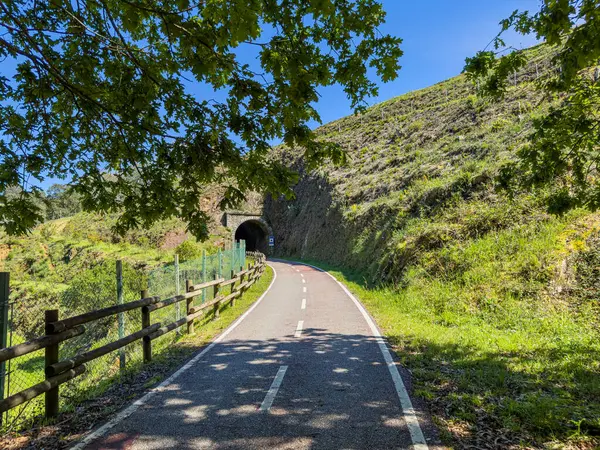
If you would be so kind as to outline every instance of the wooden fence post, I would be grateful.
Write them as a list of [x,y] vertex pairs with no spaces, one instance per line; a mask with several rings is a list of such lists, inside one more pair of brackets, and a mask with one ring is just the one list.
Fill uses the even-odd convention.
[[[57,416],[59,411],[59,388],[58,386],[45,393],[45,418],[53,418]],[[59,343],[48,345],[45,349],[45,366],[46,368],[59,361]],[[49,323],[58,321],[59,317],[59,311],[56,309],[52,310],[46,310],[45,314],[46,334],[53,334],[48,326]]]
[[[193,301],[194,297],[191,297],[186,300],[186,315],[189,315],[188,316],[192,313],[191,310],[193,305]],[[194,320],[191,320],[187,325],[187,330],[188,334],[194,334]],[[192,280],[186,279],[186,292],[190,292],[194,289],[193,288]]]
[[[10,276],[9,272],[1,272],[0,275],[0,348],[4,348],[8,347],[8,321],[9,299],[9,282]],[[3,361],[0,365],[0,401],[4,399],[5,394],[6,366],[6,362]],[[0,414],[0,426],[2,423],[2,418],[3,414]]]
[[[242,276],[241,274],[240,281],[240,287],[244,282],[244,280],[246,276],[244,273]],[[241,294],[240,294],[242,297],[243,293],[243,289],[240,289]]]
[[[219,309],[219,302],[214,303],[213,312],[213,319],[217,319],[218,318],[220,314]],[[214,291],[213,300],[217,298],[219,294],[219,284],[215,284],[214,287]],[[217,279],[217,275],[216,273],[214,279]]]
[[[232,267],[231,272],[231,279],[235,278],[235,271]],[[235,283],[232,283],[231,286],[231,292],[229,293],[233,294],[235,285]],[[232,298],[230,304],[232,307],[235,306],[235,298]]]
[[[142,340],[143,354],[143,362],[147,363],[151,362],[152,358],[152,345],[151,340],[149,336],[144,336]],[[147,306],[141,308],[142,314],[142,329],[146,328],[150,326],[150,312]],[[148,298],[148,290],[141,290],[141,299]]]

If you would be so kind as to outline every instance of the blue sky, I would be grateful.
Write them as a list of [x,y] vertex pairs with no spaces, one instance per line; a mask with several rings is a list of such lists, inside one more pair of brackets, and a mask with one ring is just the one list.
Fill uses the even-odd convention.
[[[483,49],[500,30],[499,22],[510,15],[515,9],[532,11],[539,10],[540,0],[381,0],[387,13],[386,23],[381,29],[382,33],[396,35],[403,39],[402,49],[405,53],[401,59],[402,68],[397,79],[387,84],[380,84],[379,96],[369,103],[374,104],[408,92],[426,87],[457,75],[461,72],[466,58]],[[321,91],[323,96],[317,107],[324,124],[352,113],[344,93],[337,87],[330,87]],[[506,35],[506,44],[518,48],[525,48],[536,44],[535,36],[524,36],[512,33]]]

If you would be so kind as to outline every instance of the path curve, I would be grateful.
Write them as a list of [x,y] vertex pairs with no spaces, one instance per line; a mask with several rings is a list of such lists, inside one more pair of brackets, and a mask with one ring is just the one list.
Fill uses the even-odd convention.
[[357,299],[331,275],[314,267],[298,263],[271,261],[275,276],[268,290],[254,305],[211,344],[157,388],[124,410],[72,449],[116,449],[139,450],[170,449],[409,449],[427,450],[436,439],[426,415],[412,404],[396,365],[376,326]]

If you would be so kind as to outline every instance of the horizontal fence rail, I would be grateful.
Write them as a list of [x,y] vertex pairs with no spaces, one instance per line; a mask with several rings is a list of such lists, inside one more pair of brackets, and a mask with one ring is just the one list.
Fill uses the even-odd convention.
[[8,348],[4,348],[0,350],[0,363],[47,347],[51,345],[57,344],[72,337],[79,336],[85,332],[85,327],[81,325],[54,335],[47,335],[33,339],[33,340],[12,346]]
[[[86,372],[86,363],[109,353],[120,349],[138,340],[142,341],[143,362],[147,363],[152,360],[152,341],[163,335],[186,325],[188,334],[194,333],[194,321],[212,311],[213,319],[218,318],[220,309],[227,305],[233,306],[236,298],[240,297],[265,272],[266,256],[258,252],[246,252],[246,256],[251,262],[247,269],[236,272],[231,268],[231,278],[227,280],[216,273],[213,280],[194,285],[192,280],[186,280],[186,293],[162,299],[158,296],[149,296],[147,290],[142,291],[140,300],[124,303],[59,320],[58,310],[46,310],[45,335],[10,347],[0,349],[0,363],[40,350],[45,348],[45,380],[28,388],[7,397],[0,401],[0,414],[18,406],[42,394],[46,394],[45,405],[45,415],[50,418],[56,416],[59,410],[58,389],[60,385]],[[140,330],[109,343],[63,360],[59,360],[59,347],[60,343],[87,332],[84,324],[138,309],[141,313],[141,326]],[[170,323],[152,323],[151,312],[186,301],[183,317]],[[213,289],[213,299],[197,305],[192,304],[197,297],[205,298],[206,289]],[[230,292],[223,292],[228,286]]]
[[62,320],[46,324],[46,331],[50,333],[56,333],[75,326],[117,314],[135,309],[158,302],[160,299],[157,297],[149,297],[136,301],[117,305],[94,311]]

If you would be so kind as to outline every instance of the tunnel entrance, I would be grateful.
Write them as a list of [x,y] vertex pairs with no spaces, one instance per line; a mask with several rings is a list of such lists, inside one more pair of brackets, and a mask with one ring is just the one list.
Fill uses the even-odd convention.
[[235,232],[235,240],[245,240],[246,244],[246,251],[259,251],[266,254],[267,252],[267,238],[268,232],[263,224],[257,220],[247,220],[239,225]]

